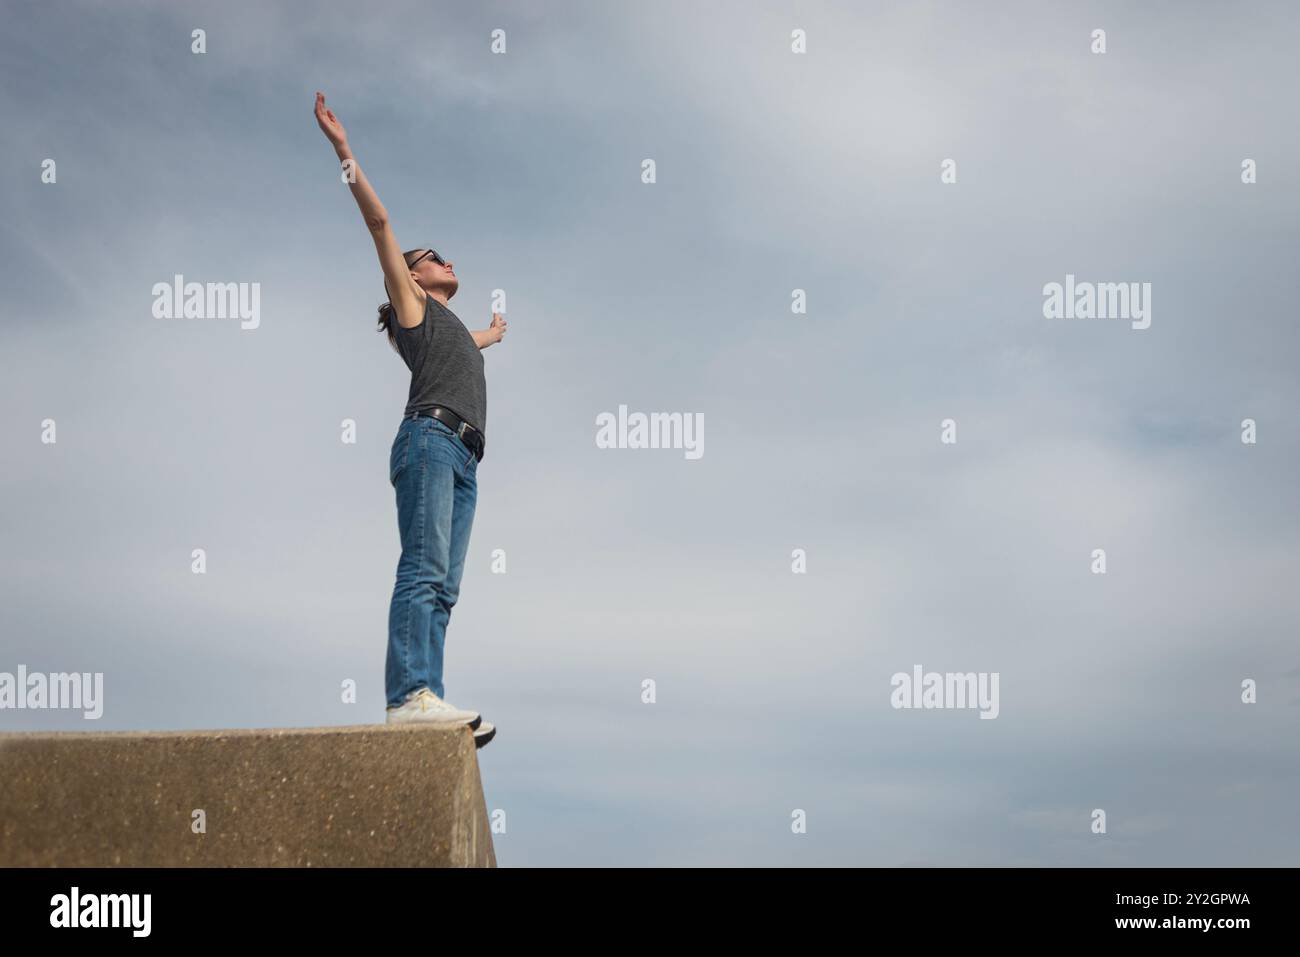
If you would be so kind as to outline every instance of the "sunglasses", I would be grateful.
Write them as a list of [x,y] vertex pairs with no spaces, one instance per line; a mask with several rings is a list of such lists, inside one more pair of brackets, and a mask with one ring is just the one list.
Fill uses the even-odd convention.
[[429,250],[410,263],[408,268],[412,269],[426,258],[431,257],[436,263],[445,267],[447,262],[433,249]]

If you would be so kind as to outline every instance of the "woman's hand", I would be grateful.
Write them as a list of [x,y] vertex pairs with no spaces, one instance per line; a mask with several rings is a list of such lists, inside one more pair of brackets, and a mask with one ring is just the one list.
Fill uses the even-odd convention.
[[322,92],[316,91],[315,112],[317,121],[324,134],[336,149],[345,146],[347,142],[346,132],[334,113],[325,107],[325,98]]
[[493,319],[488,329],[471,331],[471,335],[475,343],[480,350],[484,349],[493,344],[502,341],[506,330],[506,320],[501,314],[493,313]]

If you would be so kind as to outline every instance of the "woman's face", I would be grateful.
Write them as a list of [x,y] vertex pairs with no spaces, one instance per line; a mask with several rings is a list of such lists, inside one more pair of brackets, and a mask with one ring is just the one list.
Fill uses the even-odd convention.
[[458,288],[458,279],[454,272],[454,263],[448,259],[444,265],[436,262],[432,256],[425,256],[413,267],[412,272],[420,286],[429,291],[435,291],[442,290],[449,300],[455,293]]

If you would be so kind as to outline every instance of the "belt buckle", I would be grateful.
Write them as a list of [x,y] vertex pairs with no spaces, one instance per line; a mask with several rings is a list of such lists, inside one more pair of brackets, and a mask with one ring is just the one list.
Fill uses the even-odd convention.
[[[480,454],[482,447],[482,441],[481,436],[477,437],[472,445],[465,437],[465,431],[474,428],[466,422],[462,422],[462,426],[458,434],[465,445],[470,449],[476,460],[481,458]],[[477,436],[476,428],[474,431]]]

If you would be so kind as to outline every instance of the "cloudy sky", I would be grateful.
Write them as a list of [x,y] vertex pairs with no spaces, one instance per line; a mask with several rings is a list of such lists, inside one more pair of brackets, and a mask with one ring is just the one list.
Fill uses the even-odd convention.
[[[345,725],[383,721],[386,614],[399,547],[387,455],[406,397],[407,371],[373,327],[383,290],[371,242],[311,112],[314,90],[326,91],[405,248],[432,245],[452,259],[463,283],[451,306],[472,329],[488,324],[493,289],[507,293],[508,339],[486,352],[489,420],[469,566],[448,634],[446,695],[500,728],[480,759],[488,807],[507,814],[496,848],[501,865],[1294,865],[1300,862],[1300,647],[1296,290],[1299,12],[1286,3],[619,3],[334,3],[61,3],[13,6],[0,42],[0,283],[0,670],[105,672],[105,712],[95,730]],[[1095,282],[1151,282],[1151,324],[1043,318],[1043,286],[1069,275]],[[891,675],[913,669],[1000,674],[1000,714],[891,708]],[[153,318],[152,285],[173,278],[261,284],[261,323]],[[706,454],[596,447],[596,416],[618,408],[703,414]],[[85,730],[79,714],[4,711],[2,729]],[[192,549],[207,550],[207,575],[190,573]],[[340,442],[341,420],[357,421],[357,444]],[[344,680],[358,682],[358,703],[339,702]],[[1107,834],[1090,833],[1094,808],[1106,810]],[[190,53],[193,29],[206,30],[207,53]],[[1258,682],[1258,703],[1241,703],[1243,680]],[[1258,442],[1241,443],[1244,418],[1257,421]],[[806,30],[807,53],[791,53],[792,30]]]

